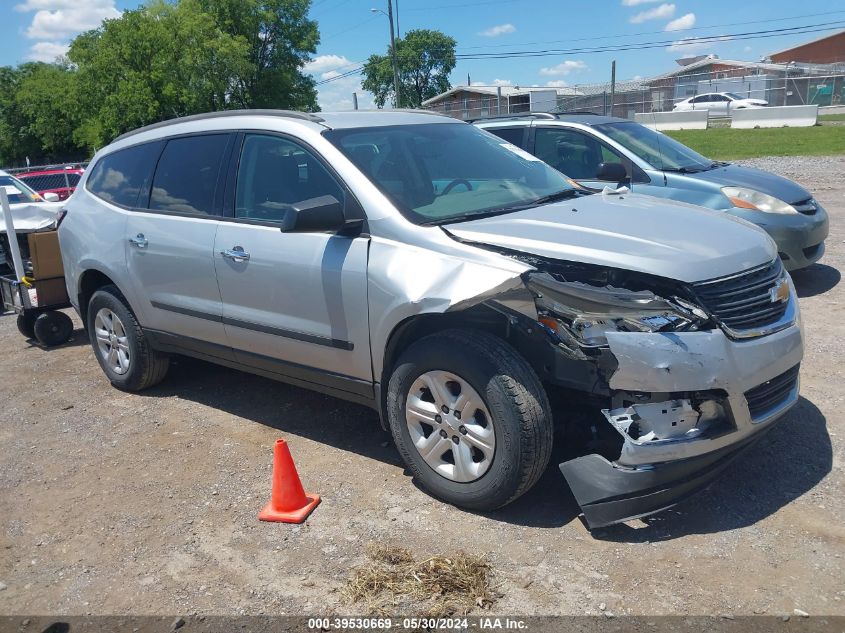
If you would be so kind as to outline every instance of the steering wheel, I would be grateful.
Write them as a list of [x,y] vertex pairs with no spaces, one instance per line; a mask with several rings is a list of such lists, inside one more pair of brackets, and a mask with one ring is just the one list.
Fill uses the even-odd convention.
[[459,178],[452,181],[445,187],[440,195],[445,195],[449,193],[455,187],[459,185],[464,185],[469,192],[473,190],[472,184],[468,180],[461,178]]

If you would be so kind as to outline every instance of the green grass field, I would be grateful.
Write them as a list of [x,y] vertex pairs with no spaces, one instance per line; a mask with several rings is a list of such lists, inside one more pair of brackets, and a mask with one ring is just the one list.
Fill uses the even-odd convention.
[[667,134],[709,158],[720,160],[730,160],[768,156],[812,156],[845,154],[845,126],[832,125],[803,128],[736,129],[726,128],[719,128],[704,130],[687,130],[666,132]]
[[840,113],[842,114],[837,114],[819,115],[818,120],[823,123],[828,122],[845,121],[845,113]]

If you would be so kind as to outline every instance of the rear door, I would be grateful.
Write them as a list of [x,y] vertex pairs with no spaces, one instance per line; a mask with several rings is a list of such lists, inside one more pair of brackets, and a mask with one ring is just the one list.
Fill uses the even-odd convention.
[[222,211],[222,173],[233,145],[234,133],[216,133],[171,138],[166,141],[151,179],[141,192],[137,209],[131,212],[127,222],[125,247],[127,265],[145,328],[178,337],[184,346],[202,351],[209,343],[222,347],[211,352],[226,357],[231,355],[222,322],[222,307],[214,266],[214,242]]
[[344,203],[347,217],[363,215],[349,191],[316,152],[295,139],[282,135],[257,132],[244,134],[228,186],[227,205],[231,203],[231,219],[221,223],[214,248],[216,272],[223,305],[223,322],[237,361],[298,380],[305,384],[322,383],[344,390],[372,394],[372,368],[370,359],[366,276],[369,237],[357,235],[345,236],[326,233],[283,233],[279,226],[287,208],[298,202],[329,195]]

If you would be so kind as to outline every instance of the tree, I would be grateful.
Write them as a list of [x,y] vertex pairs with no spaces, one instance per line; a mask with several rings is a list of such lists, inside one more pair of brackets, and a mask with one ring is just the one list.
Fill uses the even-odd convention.
[[246,41],[228,35],[216,25],[213,16],[205,12],[197,0],[182,0],[175,5],[157,0],[135,11],[126,11],[120,18],[106,21],[100,28],[80,35],[72,42],[68,57],[78,68],[80,106],[88,115],[75,134],[77,141],[94,149],[103,145],[117,135],[140,126],[170,118],[231,107],[230,95],[240,76],[248,70]]
[[213,16],[220,28],[230,35],[246,41],[248,69],[236,79],[231,96],[232,101],[242,108],[277,108],[307,110],[317,110],[314,80],[302,73],[303,66],[316,51],[319,35],[316,22],[307,18],[312,0],[199,0],[203,9]]
[[[455,52],[456,40],[438,31],[425,29],[407,31],[405,38],[396,41],[396,54],[399,73],[400,94],[402,107],[414,108],[421,106],[422,102],[447,90],[451,87],[448,76],[456,64]],[[363,67],[364,80],[361,86],[366,90],[373,93],[378,107],[383,107],[388,100],[394,98],[393,74],[391,60],[390,47],[387,55],[371,55]]]

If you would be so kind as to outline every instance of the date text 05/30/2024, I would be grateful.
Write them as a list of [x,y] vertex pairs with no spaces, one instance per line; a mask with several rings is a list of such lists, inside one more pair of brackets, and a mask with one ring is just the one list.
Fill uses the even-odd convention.
[[487,630],[523,630],[527,629],[527,623],[520,619],[504,617],[481,617],[474,619],[456,617],[451,618],[384,618],[348,617],[338,618],[308,618],[308,628],[325,631],[332,630],[388,630],[393,628],[415,630],[466,630],[470,629]]

